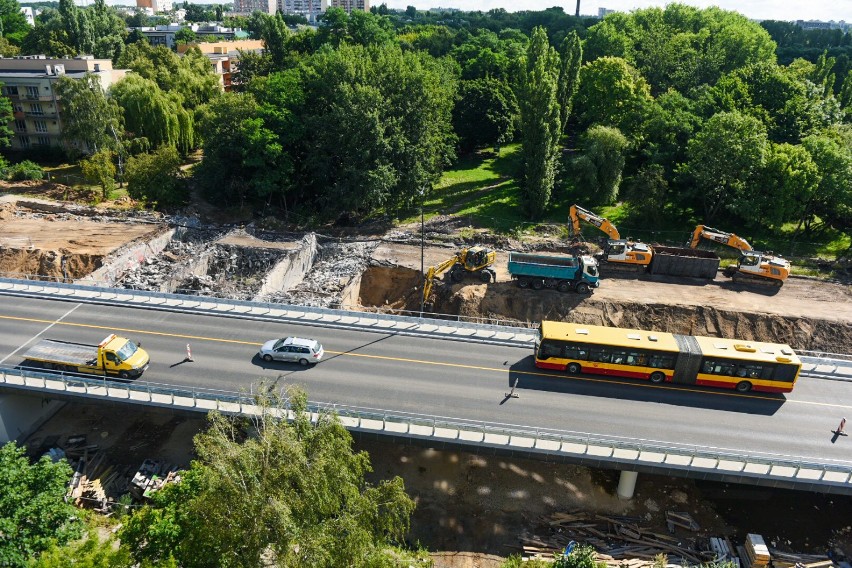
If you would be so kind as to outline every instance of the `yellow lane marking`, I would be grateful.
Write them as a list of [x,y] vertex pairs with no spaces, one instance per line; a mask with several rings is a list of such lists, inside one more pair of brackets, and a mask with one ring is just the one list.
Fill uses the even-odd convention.
[[[852,408],[847,405],[796,400],[785,400],[763,395],[734,393],[723,390],[699,389],[682,386],[648,384],[643,381],[625,381],[613,379],[601,379],[535,371],[513,371],[519,375],[564,379],[611,385],[614,384],[632,387],[665,389],[671,391],[700,393],[705,395],[730,396],[779,402],[807,404],[825,407],[842,408]],[[0,319],[50,324],[54,323],[59,326],[63,326],[110,330],[137,334],[245,345],[258,346],[263,344],[249,341],[153,331],[60,321],[48,320],[0,315]],[[326,350],[326,353],[335,355],[439,366],[506,373],[512,373],[512,369],[477,366],[435,361],[431,361],[376,355]]]

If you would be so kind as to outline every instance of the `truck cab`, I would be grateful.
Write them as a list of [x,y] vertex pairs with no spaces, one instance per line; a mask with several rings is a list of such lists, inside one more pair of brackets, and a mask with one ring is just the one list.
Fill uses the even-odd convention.
[[140,375],[147,368],[149,361],[149,354],[135,343],[125,338],[112,334],[104,339],[98,346],[98,357],[100,361],[94,361],[90,363],[91,367],[96,368],[100,367],[108,374],[124,377],[132,377]]

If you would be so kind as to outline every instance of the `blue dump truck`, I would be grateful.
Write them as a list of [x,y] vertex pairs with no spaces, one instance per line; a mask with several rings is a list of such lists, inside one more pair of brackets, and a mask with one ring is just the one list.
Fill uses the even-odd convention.
[[508,270],[513,279],[517,281],[519,287],[537,290],[545,288],[554,288],[562,292],[572,290],[581,294],[588,294],[595,288],[599,286],[599,273],[597,260],[591,256],[586,255],[580,256],[562,255],[556,256],[513,252],[509,254]]

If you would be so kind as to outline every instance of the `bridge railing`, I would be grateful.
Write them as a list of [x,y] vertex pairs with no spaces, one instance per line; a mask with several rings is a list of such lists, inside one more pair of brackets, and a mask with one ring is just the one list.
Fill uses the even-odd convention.
[[44,297],[61,297],[72,298],[76,301],[99,303],[120,301],[125,305],[143,305],[152,309],[225,314],[242,317],[268,318],[319,325],[337,325],[360,326],[371,330],[381,329],[399,332],[468,337],[473,340],[492,340],[526,345],[531,344],[535,331],[525,326],[534,324],[490,318],[471,318],[460,315],[438,314],[424,312],[384,313],[378,308],[342,305],[338,308],[283,303],[233,299],[215,295],[183,294],[65,283],[23,278],[19,273],[17,278],[0,277],[0,291]]
[[[795,456],[757,453],[694,445],[676,445],[657,441],[622,437],[605,437],[588,433],[538,428],[525,428],[507,424],[365,408],[326,402],[311,401],[308,406],[314,420],[324,413],[332,413],[338,416],[344,426],[354,431],[381,434],[465,446],[472,449],[497,449],[522,454],[534,454],[657,471],[676,469],[731,478],[750,479],[761,484],[787,482],[830,491],[852,494],[852,462],[835,460],[815,461]],[[259,412],[255,395],[250,393],[140,381],[121,381],[69,373],[50,373],[30,368],[0,366],[0,386],[10,388],[130,402],[138,404],[170,407],[205,412],[215,409],[227,414],[253,415]]]

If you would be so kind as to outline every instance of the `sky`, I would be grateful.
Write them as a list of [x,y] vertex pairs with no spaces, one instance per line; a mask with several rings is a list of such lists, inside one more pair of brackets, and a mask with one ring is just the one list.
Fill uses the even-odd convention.
[[[852,22],[852,0],[807,0],[795,2],[788,0],[679,0],[679,2],[701,8],[716,6],[723,9],[740,12],[749,18],[759,20],[768,19],[789,21],[802,20],[841,21]],[[480,10],[487,11],[496,8],[503,8],[508,11],[531,10],[541,10],[555,6],[561,6],[566,13],[573,14],[576,8],[576,0],[559,1],[549,0],[384,0],[389,8],[404,9],[410,4],[421,10],[439,7],[450,7],[468,11]],[[581,0],[580,15],[597,15],[600,7],[628,12],[634,9],[657,6],[663,7],[670,2],[654,0]],[[372,5],[382,4],[383,0],[370,0]]]

